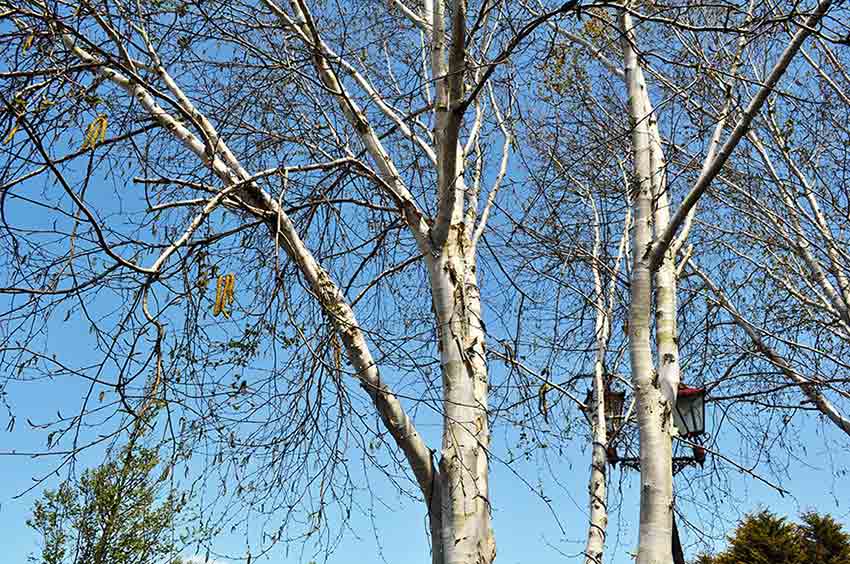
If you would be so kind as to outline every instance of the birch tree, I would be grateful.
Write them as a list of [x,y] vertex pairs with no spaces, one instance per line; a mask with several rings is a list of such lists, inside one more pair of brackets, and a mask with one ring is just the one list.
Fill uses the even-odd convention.
[[[556,3],[533,19],[489,1],[473,7],[463,0],[328,5],[264,0],[260,3],[83,2],[78,6],[32,2],[5,2],[3,16],[9,27],[3,49],[15,65],[2,74],[6,132],[2,197],[15,200],[15,214],[4,214],[5,236],[11,247],[3,365],[23,372],[80,375],[115,409],[113,436],[132,424],[140,403],[152,398],[174,408],[162,431],[174,437],[175,459],[190,458],[191,445],[203,441],[212,446],[211,458],[263,514],[291,513],[304,489],[317,482],[319,496],[303,533],[307,538],[327,525],[325,501],[353,488],[335,473],[351,440],[345,410],[355,405],[340,376],[355,378],[384,428],[373,435],[389,437],[414,479],[426,508],[434,563],[491,562],[495,556],[488,478],[490,431],[486,344],[477,251],[508,165],[512,145],[510,85],[501,79],[503,65],[542,23],[571,13],[577,2]],[[43,333],[26,322],[43,313],[49,320],[67,306],[67,314],[87,317],[101,356],[93,370],[68,366],[39,351]],[[439,389],[433,401],[442,420],[441,446],[432,450],[415,427],[409,409],[382,373],[381,365],[415,372],[431,366],[412,359],[436,347],[440,380],[408,378],[418,390]],[[44,424],[57,429],[49,443],[67,445],[66,462],[88,445],[78,430],[102,408],[86,402],[78,413]],[[292,360],[272,363],[268,373],[250,367],[264,355],[285,354]],[[268,531],[271,542],[288,539],[286,518],[280,530]],[[371,296],[378,291],[394,297],[389,306]],[[20,213],[27,205],[42,211],[40,217]],[[114,202],[100,191],[111,180]],[[286,476],[296,476],[287,491],[280,488]],[[422,322],[434,329],[434,337],[423,336]],[[401,313],[402,328],[389,320]],[[372,305],[362,316],[357,303]]]
[[[846,236],[846,218],[839,208],[843,197],[842,180],[837,175],[843,164],[834,151],[842,134],[836,122],[848,109],[838,81],[845,79],[838,53],[821,37],[805,50],[795,75],[808,80],[798,85],[811,99],[823,94],[823,103],[830,111],[811,115],[793,98],[780,93],[768,99],[768,109],[747,137],[748,155],[737,164],[736,170],[720,179],[725,188],[723,201],[741,212],[741,223],[722,230],[732,239],[715,252],[720,256],[734,257],[740,268],[723,277],[723,283],[699,266],[693,269],[714,301],[745,334],[756,355],[780,373],[787,383],[801,391],[808,409],[817,411],[844,433],[849,431],[841,366],[847,341],[846,313],[847,261],[844,252]],[[739,276],[749,276],[759,289],[748,296],[739,291]],[[752,171],[750,180],[740,173],[745,169]],[[836,74],[826,73],[825,68],[831,68]],[[760,278],[752,279],[755,270]]]
[[[50,449],[69,465],[77,452],[126,432],[151,401],[162,407],[158,430],[172,445],[174,466],[205,450],[205,475],[221,493],[237,495],[254,512],[269,520],[261,534],[267,545],[320,536],[332,546],[331,518],[346,519],[357,488],[346,453],[355,448],[370,467],[407,492],[394,469],[401,465],[414,483],[411,494],[424,503],[434,563],[491,562],[495,556],[489,483],[494,416],[494,394],[539,398],[539,414],[548,424],[552,388],[566,404],[589,410],[593,423],[586,562],[600,562],[604,548],[604,378],[627,331],[642,460],[638,563],[669,562],[672,490],[670,410],[680,379],[679,285],[696,204],[717,180],[765,107],[810,35],[832,39],[836,9],[826,0],[805,11],[797,5],[697,8],[681,13],[661,4],[582,6],[575,2],[410,1],[333,3],[264,0],[259,3],[179,2],[50,4],[35,1],[3,3],[4,53],[11,66],[3,71],[2,236],[7,243],[1,363],[21,381],[42,376],[73,378],[89,387],[78,412],[44,423]],[[610,194],[591,183],[561,202],[596,227],[562,254],[561,278],[541,269],[516,240],[546,241],[559,221],[535,225],[533,207],[548,191],[499,194],[513,173],[512,152],[536,143],[540,133],[517,124],[543,98],[569,98],[570,89],[552,90],[535,68],[535,54],[551,52],[546,29],[588,54],[599,76],[574,66],[593,87],[581,101],[600,112],[587,154],[627,134],[631,144],[615,146],[631,189],[623,193],[619,168]],[[521,321],[533,312],[545,318],[550,354],[575,365],[575,351],[592,364],[590,407],[574,396],[576,383],[554,383],[545,370],[532,370],[518,352]],[[51,328],[61,319],[91,332],[93,357],[73,362],[50,355]],[[517,330],[486,327],[488,294],[482,271],[492,271],[490,304],[517,297]],[[697,130],[683,145],[662,119],[672,99]],[[585,181],[573,168],[598,166],[597,155],[574,153],[554,167],[561,179]],[[626,332],[618,323],[620,273],[628,276],[630,315]],[[602,230],[603,201],[613,194],[620,212],[612,232]],[[507,386],[497,386],[487,361],[495,356],[508,366]],[[429,409],[440,419],[438,438],[419,431],[413,419],[429,421]],[[91,420],[101,421],[102,432],[85,432]],[[623,239],[623,225],[632,225],[632,242]],[[821,283],[827,306],[840,311]],[[763,48],[765,73],[754,62]]]
[[[672,532],[672,451],[669,436],[675,434],[671,424],[671,405],[675,403],[680,378],[675,299],[675,252],[682,246],[687,229],[674,240],[677,232],[691,215],[697,202],[750,127],[752,121],[808,36],[830,8],[830,3],[821,3],[794,34],[762,86],[747,104],[726,140],[719,146],[725,123],[725,112],[721,115],[699,176],[675,214],[669,213],[664,162],[656,120],[637,53],[635,27],[627,10],[620,17],[625,67],[625,79],[629,96],[629,111],[632,122],[632,148],[635,166],[635,190],[633,246],[635,250],[632,272],[629,328],[632,376],[636,393],[641,452],[641,512],[638,557],[638,564],[669,562]],[[655,273],[656,312],[655,349],[658,356],[657,374],[653,367],[650,344],[651,276]],[[732,61],[730,76],[736,76],[737,58]]]
[[[669,414],[680,382],[680,357],[677,324],[677,280],[689,254],[686,242],[695,212],[695,204],[713,182],[764,107],[765,102],[806,39],[816,29],[831,5],[820,3],[799,27],[791,27],[787,39],[780,37],[784,47],[771,63],[771,70],[758,78],[760,85],[744,103],[739,98],[736,84],[747,35],[764,35],[764,25],[779,14],[753,4],[733,17],[739,22],[728,26],[730,13],[720,25],[722,11],[709,10],[683,18],[667,18],[658,11],[628,4],[617,14],[590,11],[596,21],[591,33],[578,33],[560,28],[554,30],[613,74],[623,78],[627,92],[634,174],[633,202],[634,216],[629,331],[633,385],[636,393],[641,453],[641,519],[638,562],[669,562],[673,497],[670,435],[675,434]],[[678,151],[678,146],[663,139],[646,76],[646,70],[658,81],[658,87],[677,98],[683,87],[675,85],[676,58],[662,55],[656,68],[648,66],[655,51],[664,52],[667,46],[654,43],[648,49],[641,46],[646,33],[667,41],[672,38],[709,68],[707,77],[696,74],[694,82],[705,80],[721,93],[710,134],[705,140],[706,154],[694,156],[700,172],[677,210],[672,204],[664,144]],[[618,64],[604,30],[616,27],[622,47],[623,71]],[[719,34],[715,59],[707,57],[699,38]],[[697,115],[706,111],[694,105],[695,99],[683,96],[683,106],[691,106]],[[723,34],[742,34],[725,46]],[[681,174],[694,169],[693,160],[684,165]],[[677,264],[677,254],[682,253],[682,264]]]
[[[589,521],[587,541],[585,551],[585,564],[602,564],[608,522],[607,469],[609,462],[609,439],[613,439],[609,432],[617,433],[621,429],[608,419],[614,415],[606,404],[606,393],[612,388],[611,375],[606,373],[606,359],[614,320],[615,292],[621,265],[628,255],[628,239],[630,215],[627,211],[613,268],[607,288],[603,286],[602,266],[600,255],[602,241],[600,226],[601,220],[594,201],[589,199],[593,210],[594,240],[591,270],[593,274],[596,317],[594,327],[596,338],[592,390],[592,399],[589,409],[591,422],[592,452],[588,490],[589,494]],[[618,421],[620,426],[626,421]]]

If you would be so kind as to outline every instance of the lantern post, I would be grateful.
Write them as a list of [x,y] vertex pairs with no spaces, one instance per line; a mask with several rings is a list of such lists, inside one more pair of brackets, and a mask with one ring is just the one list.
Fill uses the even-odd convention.
[[[705,406],[706,392],[705,388],[691,387],[680,384],[672,415],[677,435],[691,442],[692,456],[672,457],[672,471],[674,475],[686,467],[694,465],[702,466],[706,459],[706,451],[701,442],[701,438],[705,433]],[[607,447],[608,462],[613,466],[619,463],[624,467],[640,470],[640,457],[619,457],[616,447],[616,440],[622,427],[625,423],[623,412],[625,401],[625,392],[612,391],[606,387],[604,395],[606,421],[610,438]],[[685,564],[674,514],[673,519],[672,551],[674,564]],[[588,398],[592,397],[588,391]]]

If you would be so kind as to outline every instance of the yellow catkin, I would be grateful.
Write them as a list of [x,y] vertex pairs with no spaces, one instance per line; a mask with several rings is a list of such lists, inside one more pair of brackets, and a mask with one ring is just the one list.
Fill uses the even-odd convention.
[[226,287],[225,298],[227,301],[227,305],[233,304],[234,297],[235,274],[231,273],[226,276]]
[[106,115],[100,114],[102,115],[97,116],[88,127],[85,134],[85,138],[82,149],[95,148],[97,144],[104,141],[108,123]]
[[229,276],[229,280],[228,295],[227,294],[228,301],[228,305],[232,305],[234,301],[235,285],[235,274],[231,273]]
[[229,318],[230,314],[226,308],[233,303],[234,299],[235,278],[235,274],[232,273],[219,276],[217,280],[215,302],[212,315],[217,316],[221,313],[225,318]]
[[19,128],[19,124],[17,122],[12,128],[4,139],[3,141],[3,145],[10,143]]
[[222,296],[221,290],[223,279],[222,277],[218,277],[216,286],[215,303],[214,301],[213,314],[214,316],[218,316],[221,310],[221,294]]

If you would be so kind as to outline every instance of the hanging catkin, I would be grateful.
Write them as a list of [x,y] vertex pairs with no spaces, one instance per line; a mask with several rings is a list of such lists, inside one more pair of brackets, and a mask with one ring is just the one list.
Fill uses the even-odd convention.
[[232,304],[234,300],[235,274],[232,273],[219,276],[217,280],[215,302],[212,315],[217,316],[222,313],[225,318],[229,318],[230,314],[226,307]]
[[82,150],[96,147],[98,143],[105,141],[105,136],[108,123],[106,115],[102,114],[97,116],[88,127],[86,131],[84,142],[82,146]]

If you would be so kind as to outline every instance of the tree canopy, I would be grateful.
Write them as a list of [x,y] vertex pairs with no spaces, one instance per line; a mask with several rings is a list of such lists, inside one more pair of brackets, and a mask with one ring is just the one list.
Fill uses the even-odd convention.
[[[498,552],[492,510],[513,500],[490,490],[490,477],[497,467],[554,513],[565,508],[560,471],[588,449],[584,563],[604,562],[609,507],[619,496],[607,469],[621,459],[640,471],[636,564],[669,561],[674,509],[691,492],[723,499],[727,474],[739,470],[784,494],[783,471],[805,447],[791,437],[800,419],[823,421],[844,440],[850,436],[850,245],[850,157],[846,145],[850,111],[850,8],[839,0],[720,2],[566,0],[0,0],[0,262],[0,396],[10,432],[38,434],[55,472],[70,472],[83,454],[149,426],[143,442],[169,449],[167,469],[203,484],[211,532],[245,531],[248,555],[295,543],[313,543],[329,553],[354,520],[376,517],[369,500],[374,479],[419,507],[433,564],[491,564]],[[681,383],[706,389],[715,414],[708,435],[682,437],[671,423]],[[50,494],[40,526],[49,525],[61,505],[119,507],[106,487],[100,502],[69,486]],[[696,446],[707,463],[674,495],[674,472]],[[611,393],[619,393],[624,412],[609,416]],[[762,523],[784,531],[781,519]]]
[[700,564],[850,564],[850,533],[846,532],[843,526],[830,516],[811,512],[803,513],[800,517],[802,523],[796,524],[767,510],[763,510],[757,513],[747,515],[739,524],[729,538],[729,545],[727,549],[713,556],[703,555],[694,562]]
[[83,472],[78,481],[65,481],[55,490],[47,490],[35,504],[28,525],[42,537],[42,553],[31,560],[44,564],[160,564],[166,561],[179,564],[176,555],[186,540],[178,529],[181,515],[186,503],[185,495],[176,494],[163,487],[167,476],[163,475],[156,452],[152,450],[125,448],[115,459]]

